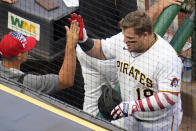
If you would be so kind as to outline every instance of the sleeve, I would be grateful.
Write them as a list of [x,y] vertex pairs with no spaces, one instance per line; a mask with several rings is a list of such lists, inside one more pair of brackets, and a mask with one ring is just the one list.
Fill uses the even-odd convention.
[[116,58],[116,53],[118,52],[118,48],[119,44],[123,42],[123,37],[122,32],[118,34],[106,39],[102,39],[101,42],[102,50],[107,60],[108,59],[112,59]]
[[48,94],[50,94],[54,92],[58,91],[59,87],[59,79],[58,75],[53,74],[41,75],[35,75],[29,74],[25,76],[24,79],[23,84],[30,88],[32,88],[38,91]]
[[159,68],[160,71],[158,75],[158,91],[161,92],[171,92],[175,93],[176,92],[180,92],[181,77],[182,69],[182,63],[180,59],[180,58],[173,56],[172,58],[172,55],[170,59],[166,59],[169,61],[165,61],[162,65],[163,66]]
[[[158,80],[157,78],[158,86],[158,93],[155,94],[149,97],[143,98],[145,99],[137,100],[135,101],[140,111],[155,111],[167,108],[169,108],[175,104],[179,99],[180,95],[178,94],[180,91],[181,76],[182,68],[182,63],[180,59],[175,55],[171,53],[170,57],[169,57],[165,55],[166,58],[162,58],[162,64],[160,63],[158,69],[159,67]],[[166,60],[168,61],[163,61]]]
[[178,100],[179,95],[172,94],[167,92],[160,92],[158,93],[153,95],[149,97],[144,98],[140,100],[136,100],[135,102],[140,112],[141,111],[155,111],[167,108],[169,108],[175,104]]

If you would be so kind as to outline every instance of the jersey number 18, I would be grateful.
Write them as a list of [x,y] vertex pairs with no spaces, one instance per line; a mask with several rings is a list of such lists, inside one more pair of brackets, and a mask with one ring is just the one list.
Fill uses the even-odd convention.
[[[143,96],[145,97],[149,97],[153,95],[154,91],[150,89],[144,89],[143,92]],[[142,90],[140,88],[136,88],[136,89],[138,100],[142,99],[141,96]]]

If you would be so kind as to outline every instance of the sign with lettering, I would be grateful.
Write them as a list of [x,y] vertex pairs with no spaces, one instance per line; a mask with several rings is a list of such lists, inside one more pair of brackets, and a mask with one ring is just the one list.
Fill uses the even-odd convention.
[[40,25],[38,24],[23,18],[14,14],[10,12],[8,12],[8,28],[15,31],[20,33],[26,36],[32,36],[36,38],[36,40],[38,40],[39,42],[40,38]]

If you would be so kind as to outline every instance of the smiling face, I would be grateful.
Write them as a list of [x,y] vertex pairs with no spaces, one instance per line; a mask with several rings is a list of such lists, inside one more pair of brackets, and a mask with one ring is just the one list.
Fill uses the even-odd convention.
[[152,33],[153,35],[152,25],[153,25],[151,20],[149,16],[144,12],[137,10],[138,11],[131,12],[124,17],[119,23],[119,26],[122,30],[122,32],[124,36],[124,42],[126,43],[127,47],[130,52],[136,52],[141,53],[148,49],[149,45],[149,41],[152,41]]
[[122,32],[124,36],[124,42],[126,43],[127,47],[130,52],[136,52],[141,53],[145,50],[146,46],[146,38],[145,34],[140,36],[136,34],[135,33],[133,28],[128,28],[124,30],[122,30]]

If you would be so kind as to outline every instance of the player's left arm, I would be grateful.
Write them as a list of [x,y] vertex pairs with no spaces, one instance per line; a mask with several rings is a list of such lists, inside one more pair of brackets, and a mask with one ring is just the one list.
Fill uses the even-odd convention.
[[160,64],[159,68],[159,72],[157,76],[158,86],[158,93],[155,94],[149,97],[144,98],[140,100],[131,101],[126,102],[122,102],[112,110],[111,114],[115,120],[116,119],[124,116],[128,116],[133,114],[133,112],[139,111],[148,112],[160,110],[171,107],[176,103],[177,103],[179,99],[180,89],[181,77],[182,67],[182,63],[180,59],[174,56],[170,56],[171,59],[170,59],[166,62],[164,64]]
[[178,96],[180,93],[181,75],[181,70],[182,66],[180,62],[180,61],[175,64],[174,64],[175,62],[171,63],[174,65],[172,67],[171,64],[164,65],[164,68],[160,71],[158,81],[158,93],[155,94],[149,97],[147,97],[143,99],[135,101],[136,104],[138,108],[138,111],[155,111],[167,108],[169,108],[175,104],[178,100]]
[[135,102],[137,106],[139,111],[155,111],[167,108],[169,108],[175,104],[177,102],[179,93],[178,92],[174,93],[166,92],[160,92],[158,93],[157,93],[149,97],[139,100],[135,101]]
[[152,19],[153,22],[156,20],[163,10],[165,8],[173,4],[177,5],[181,5],[184,0],[160,0],[156,3],[148,10],[147,11],[148,16]]
[[126,117],[133,114],[133,113],[137,111],[148,112],[155,111],[167,108],[169,108],[175,104],[178,100],[178,97],[179,93],[160,92],[148,97],[144,98],[144,99],[128,102],[122,102],[112,110],[111,114],[115,120],[116,119],[124,116]]

